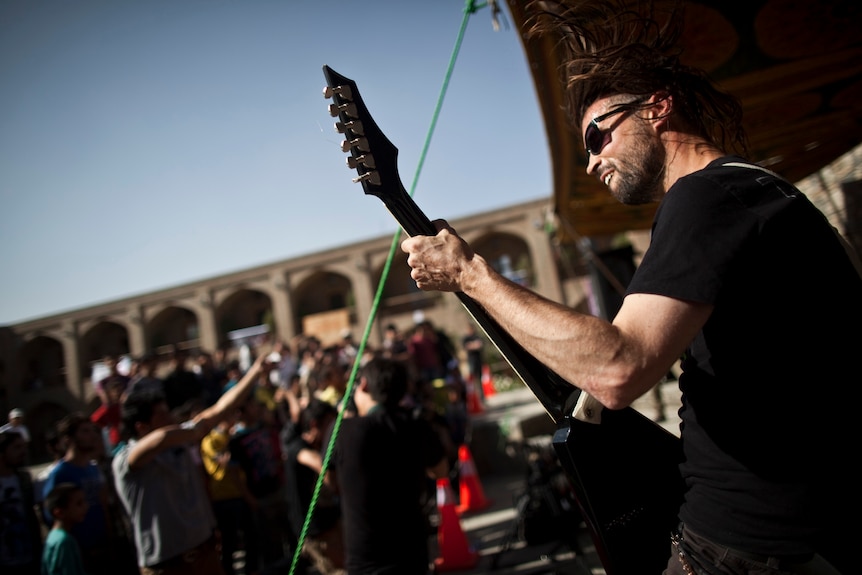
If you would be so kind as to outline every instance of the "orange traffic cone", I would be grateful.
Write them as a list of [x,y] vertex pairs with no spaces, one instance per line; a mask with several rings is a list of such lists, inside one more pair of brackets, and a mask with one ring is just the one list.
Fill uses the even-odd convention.
[[475,381],[474,375],[470,374],[465,382],[467,399],[466,397],[467,409],[469,414],[479,414],[483,412],[484,408],[481,400],[477,392],[476,386],[480,384]]
[[461,526],[454,503],[454,497],[448,478],[439,478],[437,482],[437,502],[440,519],[438,530],[438,543],[440,556],[434,560],[435,572],[471,569],[477,564],[479,555],[475,550],[470,547]]
[[491,376],[490,367],[486,365],[483,365],[481,375],[481,382],[483,393],[486,398],[493,396],[496,392],[493,381]]
[[478,511],[486,508],[491,505],[491,501],[486,498],[478,477],[473,459],[469,449],[467,445],[461,445],[458,452],[459,460],[459,487],[460,503],[456,509],[459,514],[472,511]]

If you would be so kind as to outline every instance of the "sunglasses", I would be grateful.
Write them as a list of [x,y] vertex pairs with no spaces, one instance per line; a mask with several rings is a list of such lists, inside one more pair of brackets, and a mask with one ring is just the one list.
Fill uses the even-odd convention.
[[643,98],[619,106],[608,112],[592,119],[587,128],[584,135],[585,148],[588,155],[598,155],[606,144],[607,138],[613,128],[603,131],[597,124],[617,114],[630,112],[647,100]]

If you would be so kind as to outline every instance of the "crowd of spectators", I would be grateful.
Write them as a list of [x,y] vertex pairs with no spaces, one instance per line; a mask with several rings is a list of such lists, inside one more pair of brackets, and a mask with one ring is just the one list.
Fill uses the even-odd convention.
[[[27,557],[16,557],[15,545],[0,547],[0,568],[4,573],[39,575],[50,532],[52,542],[74,542],[86,575],[160,574],[205,572],[198,565],[212,541],[225,575],[288,572],[300,539],[304,542],[298,573],[340,574],[345,572],[340,497],[334,479],[314,501],[321,508],[309,508],[338,413],[350,418],[360,414],[348,391],[360,347],[346,330],[336,344],[324,345],[314,336],[300,336],[290,342],[259,339],[234,350],[173,350],[166,362],[149,353],[133,359],[126,372],[116,357],[105,358],[105,375],[93,384],[98,405],[93,411],[69,414],[50,432],[56,457],[31,486],[21,485],[15,493],[31,495],[32,502],[21,498],[21,549],[30,549]],[[425,320],[405,333],[388,324],[381,346],[364,346],[359,367],[373,360],[391,361],[403,366],[408,381],[398,407],[433,429],[448,460],[448,468],[457,482],[457,451],[467,424],[465,385],[456,351],[447,335]],[[193,503],[197,489],[206,496],[206,510],[195,508],[174,521],[194,520],[190,532],[213,530],[205,541],[189,541],[190,548],[174,549],[155,516],[157,503],[147,503],[146,491],[165,488],[157,476],[179,471],[185,475],[174,483],[180,505]],[[0,479],[25,462],[0,452]],[[51,544],[52,573],[66,573],[57,557],[58,544]],[[38,523],[25,521],[31,506],[37,511]],[[434,505],[425,505],[426,513],[433,514]],[[13,445],[7,436],[0,447]],[[434,481],[428,482],[432,502]],[[301,537],[307,519],[310,530]],[[191,468],[196,479],[185,477]]]

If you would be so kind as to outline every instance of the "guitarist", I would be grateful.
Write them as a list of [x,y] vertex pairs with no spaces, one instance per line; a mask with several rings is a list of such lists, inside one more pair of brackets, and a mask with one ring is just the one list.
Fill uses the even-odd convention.
[[401,244],[419,289],[466,293],[535,358],[611,410],[624,408],[651,389],[681,356],[683,475],[686,487],[678,532],[669,537],[665,575],[851,573],[852,530],[841,527],[859,516],[859,490],[850,469],[859,450],[849,390],[860,382],[859,368],[852,360],[862,348],[862,283],[853,255],[817,208],[793,185],[743,158],[746,149],[739,102],[715,88],[702,72],[683,65],[672,50],[681,28],[681,12],[671,13],[666,29],[647,18],[636,18],[613,0],[559,0],[534,3],[529,33],[553,36],[564,49],[568,110],[583,138],[588,157],[587,169],[624,205],[658,202],[651,243],[612,322],[579,313],[546,299],[501,276],[444,221],[436,221],[437,236],[416,235]]

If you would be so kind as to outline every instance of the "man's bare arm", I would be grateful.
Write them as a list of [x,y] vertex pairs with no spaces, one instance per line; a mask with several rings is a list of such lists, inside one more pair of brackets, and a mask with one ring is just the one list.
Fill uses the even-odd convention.
[[269,354],[261,350],[256,359],[237,384],[222,394],[215,404],[203,410],[194,418],[195,428],[200,433],[199,441],[233,410],[239,407],[246,398],[248,392],[254,388],[263,364]]
[[411,276],[422,290],[462,291],[482,306],[489,315],[527,351],[546,366],[608,407],[614,409],[623,408],[650,389],[664,376],[705,322],[712,310],[712,306],[678,300],[658,295],[636,294],[627,297],[613,322],[578,312],[552,301],[501,276],[444,222],[435,222],[442,230],[435,236],[416,236],[402,242],[402,249],[409,254],[408,263],[412,269]]
[[222,395],[216,403],[200,413],[192,420],[194,425],[187,428],[180,425],[169,425],[151,431],[135,443],[129,454],[128,463],[131,468],[138,468],[148,463],[159,453],[167,449],[184,445],[199,443],[212,429],[222,419],[233,409],[237,407],[254,385],[266,354],[261,354],[236,385]]

